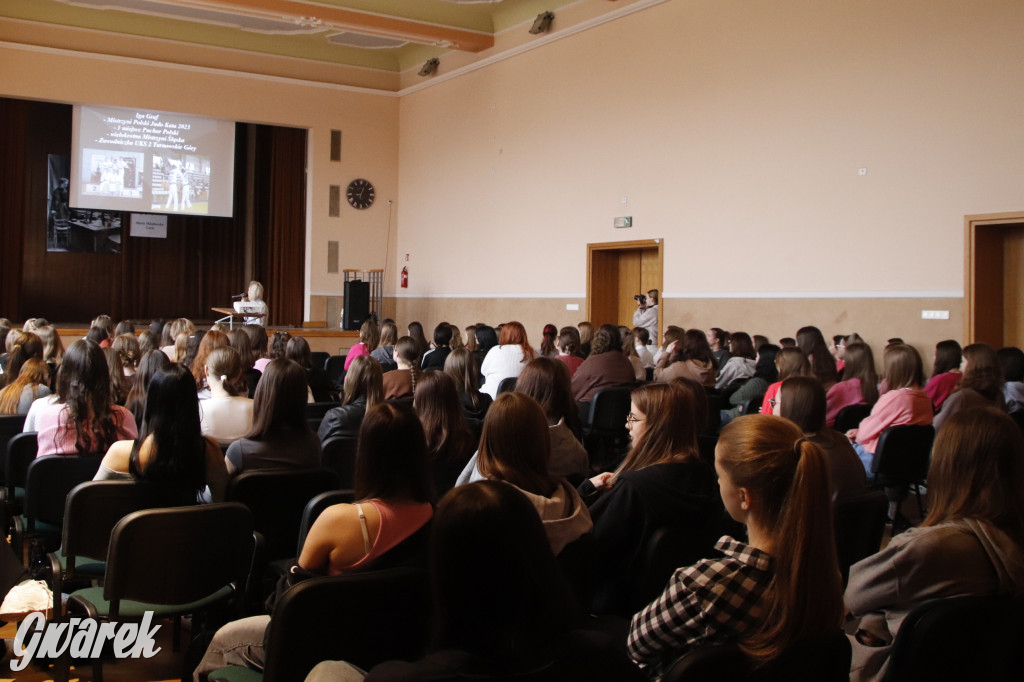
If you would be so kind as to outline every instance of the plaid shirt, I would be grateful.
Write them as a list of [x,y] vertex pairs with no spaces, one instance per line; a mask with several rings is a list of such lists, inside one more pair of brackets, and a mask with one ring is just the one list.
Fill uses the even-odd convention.
[[630,657],[654,679],[660,678],[664,666],[686,651],[704,644],[728,640],[757,626],[764,615],[759,600],[773,576],[772,559],[768,554],[724,535],[715,546],[724,557],[702,560],[692,566],[677,569],[662,595],[633,617],[627,645]]

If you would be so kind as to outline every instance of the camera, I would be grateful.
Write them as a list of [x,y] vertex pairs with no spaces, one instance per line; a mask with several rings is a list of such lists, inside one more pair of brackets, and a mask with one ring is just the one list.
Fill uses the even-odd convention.
[[638,294],[633,297],[637,301],[642,305],[646,305],[647,298],[645,294]]

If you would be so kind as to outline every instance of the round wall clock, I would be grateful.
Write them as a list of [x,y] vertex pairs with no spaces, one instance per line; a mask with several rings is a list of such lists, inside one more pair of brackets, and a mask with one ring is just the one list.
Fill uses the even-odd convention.
[[362,179],[355,179],[349,185],[347,189],[347,199],[351,206],[357,209],[365,209],[369,207],[373,204],[375,197],[375,191],[373,185],[368,180]]

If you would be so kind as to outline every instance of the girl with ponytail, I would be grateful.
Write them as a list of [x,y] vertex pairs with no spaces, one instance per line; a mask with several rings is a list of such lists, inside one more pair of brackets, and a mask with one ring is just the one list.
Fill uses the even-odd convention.
[[421,356],[419,343],[411,336],[402,336],[394,346],[393,358],[398,368],[383,374],[384,399],[408,397],[413,394],[420,375],[420,362]]
[[833,535],[828,464],[822,449],[805,438],[795,423],[773,415],[751,415],[729,423],[722,431],[714,457],[722,500],[729,514],[747,527],[747,544],[724,535],[716,546],[723,556],[677,570],[662,595],[633,618],[628,644],[631,658],[656,678],[676,656],[701,645],[736,640],[744,652],[760,664],[774,659],[798,642],[839,630],[843,620],[842,588]]

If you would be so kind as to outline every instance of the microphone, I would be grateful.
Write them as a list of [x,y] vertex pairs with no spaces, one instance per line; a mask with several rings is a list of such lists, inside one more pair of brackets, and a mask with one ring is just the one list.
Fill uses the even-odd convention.
[[241,293],[243,294],[232,295],[231,298],[234,299],[239,299],[243,298],[248,294],[246,293]]

